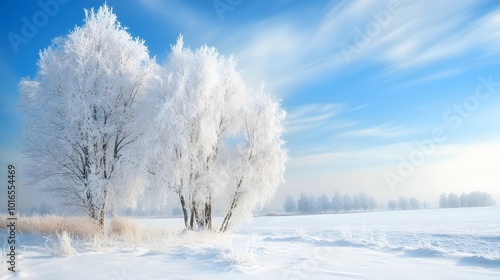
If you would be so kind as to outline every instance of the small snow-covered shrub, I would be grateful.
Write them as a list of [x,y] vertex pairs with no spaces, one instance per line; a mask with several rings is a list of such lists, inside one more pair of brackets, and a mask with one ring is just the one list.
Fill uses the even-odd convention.
[[90,243],[90,247],[95,251],[100,251],[103,249],[104,243],[103,236],[101,235],[95,235],[91,238]]
[[247,247],[245,250],[237,251],[231,250],[230,254],[231,258],[236,264],[243,265],[253,265],[256,263],[255,256],[253,252],[254,251]]
[[234,240],[234,236],[221,234],[217,234],[212,241],[214,246],[218,251],[220,256],[225,259],[229,261],[234,265],[246,267],[252,267],[256,265],[256,260],[254,252],[255,246],[257,239],[254,237],[247,239],[243,242]]
[[76,250],[73,248],[72,244],[72,240],[69,234],[65,231],[63,231],[63,232],[57,235],[58,241],[51,250],[53,255],[58,256],[68,256],[76,254]]
[[230,248],[219,253],[223,258],[227,259],[232,263],[236,265],[245,266],[253,266],[257,263],[256,262],[255,256],[253,250],[248,246],[244,247],[246,248],[238,249],[234,248]]

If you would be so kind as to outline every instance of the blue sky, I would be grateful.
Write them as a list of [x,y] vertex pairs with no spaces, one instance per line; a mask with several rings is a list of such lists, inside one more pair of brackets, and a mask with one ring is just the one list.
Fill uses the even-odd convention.
[[[500,151],[500,5],[498,1],[441,0],[435,1],[308,1],[290,0],[270,1],[230,0],[202,1],[163,1],[155,0],[115,1],[111,0],[106,3],[113,8],[119,20],[133,36],[142,38],[159,63],[164,63],[169,47],[181,33],[191,49],[204,44],[212,45],[225,55],[234,55],[239,62],[238,67],[247,83],[256,87],[261,81],[279,98],[288,114],[285,137],[290,154],[285,184],[280,189],[272,206],[281,206],[285,195],[306,192],[331,194],[335,190],[353,193],[364,191],[383,201],[401,195],[413,195],[434,202],[441,191],[490,191],[500,200]],[[15,162],[22,166],[21,153],[21,115],[15,110],[18,103],[17,83],[24,76],[35,77],[38,51],[48,46],[54,37],[66,35],[76,25],[81,25],[84,17],[83,8],[99,7],[104,1],[41,0],[37,1],[4,1],[0,14],[2,38],[0,48],[0,74],[2,78],[0,110],[2,137],[0,141],[1,163]],[[433,150],[420,161],[418,157],[422,152],[417,143],[427,143],[431,138]],[[57,3],[57,11],[47,14],[39,3]],[[401,172],[401,164],[415,156],[411,172]],[[36,23],[34,34],[23,34],[25,22]],[[432,132],[440,128],[446,141],[432,141]],[[23,43],[11,43],[12,33],[24,37]]]

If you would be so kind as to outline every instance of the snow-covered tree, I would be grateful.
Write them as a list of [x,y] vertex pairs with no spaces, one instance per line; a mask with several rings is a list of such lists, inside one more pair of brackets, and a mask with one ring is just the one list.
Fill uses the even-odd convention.
[[460,196],[454,193],[449,193],[447,196],[445,193],[441,194],[439,201],[439,206],[442,208],[446,208],[469,207],[478,207],[491,206],[495,205],[495,202],[489,193],[476,191],[467,194],[463,192]]
[[352,207],[357,213],[359,209],[362,209],[362,203],[363,205],[362,197],[359,195],[357,194],[353,196],[352,203]]
[[427,201],[425,199],[422,205],[423,208],[426,209],[430,208],[430,203]]
[[377,207],[377,203],[376,201],[372,196],[368,196],[368,208],[371,212],[373,210]]
[[350,195],[346,194],[347,195],[344,195],[342,200],[343,202],[343,207],[342,207],[345,212],[349,212],[350,210],[354,209],[354,205],[353,200]]
[[448,202],[447,195],[444,193],[443,192],[440,196],[439,201],[439,207],[442,208],[447,208],[449,207]]
[[448,196],[447,200],[447,204],[449,208],[459,208],[460,206],[460,200],[459,196],[455,193],[449,193]]
[[292,212],[296,212],[297,210],[297,204],[294,198],[290,195],[288,195],[285,200],[284,206],[284,210],[287,212],[291,213]]
[[391,198],[388,202],[388,209],[393,210],[395,210],[398,206],[398,202],[396,200],[392,199]]
[[338,212],[342,209],[343,205],[343,198],[341,194],[337,191],[336,190],[332,198],[331,199],[331,209],[336,212]]
[[231,57],[227,58],[221,55],[212,47],[203,46],[195,51],[184,47],[183,38],[179,37],[178,41],[172,48],[168,62],[160,74],[161,80],[152,103],[156,105],[153,110],[152,121],[144,140],[147,151],[146,167],[149,173],[151,189],[161,196],[173,191],[179,198],[185,223],[187,229],[202,228],[212,229],[212,207],[216,198],[228,204],[220,207],[226,209],[220,231],[227,230],[232,220],[249,217],[256,206],[262,205],[272,197],[278,185],[282,182],[286,155],[282,138],[283,129],[282,122],[286,114],[277,102],[261,89],[254,94],[247,89],[235,67],[235,60]]
[[460,197],[460,206],[463,207],[469,207],[468,195],[466,193],[462,193]]
[[[226,165],[223,161],[227,159],[227,137],[234,133],[241,122],[237,117],[242,113],[242,106],[245,102],[245,87],[239,74],[235,69],[235,61],[231,58],[225,59],[213,48],[204,46],[194,51],[184,47],[183,39],[180,35],[176,44],[172,47],[168,63],[160,73],[161,83],[153,99],[157,106],[153,109],[152,121],[145,138],[148,156],[146,166],[151,175],[152,188],[160,191],[155,193],[165,194],[169,192],[175,193],[179,198],[187,229],[192,229],[196,226],[211,228],[211,213],[213,197],[221,194],[228,184]],[[190,215],[188,222],[188,211]]]
[[35,79],[23,79],[19,85],[22,98],[22,109],[26,117],[24,128],[25,155],[29,158],[29,173],[32,185],[43,185],[54,194],[62,198],[64,203],[80,207],[102,227],[108,208],[122,202],[129,204],[134,197],[131,182],[135,175],[137,153],[137,140],[142,132],[138,123],[138,102],[144,94],[152,76],[155,63],[149,57],[147,49],[141,40],[133,38],[117,20],[111,9],[104,5],[97,12],[85,10],[85,22],[83,26],[77,27],[65,37],[56,38],[50,47],[41,52]]
[[323,193],[318,199],[319,207],[320,207],[320,211],[326,213],[324,212],[328,212],[331,208],[330,201],[327,195]]
[[493,206],[496,204],[494,200],[491,195],[485,192],[483,192],[475,191],[468,194],[466,194],[466,203],[465,205],[461,205],[461,207],[476,207]]
[[308,195],[302,193],[299,198],[297,203],[298,207],[298,211],[302,213],[311,213],[314,206],[313,207],[313,202],[311,201],[310,196],[306,196]]
[[409,201],[410,207],[410,208],[416,210],[414,209],[419,209],[421,208],[420,203],[418,199],[414,197],[411,197]]
[[410,207],[409,199],[405,197],[400,196],[398,201],[399,203],[399,208],[403,210],[408,210]]
[[282,138],[285,113],[278,102],[274,100],[262,88],[246,103],[248,107],[245,112],[242,128],[243,138],[236,147],[236,157],[229,157],[230,175],[231,173],[229,184],[226,190],[230,194],[229,205],[219,231],[226,231],[230,225],[231,218],[239,220],[251,217],[253,209],[257,206],[261,207],[273,197],[278,186],[284,181],[283,177],[287,155]]
[[376,203],[374,199],[370,196],[369,196],[364,193],[360,193],[360,194],[354,196],[353,201],[356,212],[358,209],[362,209],[364,211],[371,210],[375,207]]

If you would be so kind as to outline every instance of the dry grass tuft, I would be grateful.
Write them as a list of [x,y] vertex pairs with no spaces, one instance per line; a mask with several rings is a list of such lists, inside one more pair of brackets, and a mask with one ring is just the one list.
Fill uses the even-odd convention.
[[[34,216],[19,216],[16,225],[18,231],[28,233],[39,233],[55,235],[66,232],[72,236],[86,239],[90,238],[98,233],[98,228],[90,218],[86,217],[65,217],[53,215],[44,215],[42,216],[36,215]],[[6,226],[7,222],[7,215],[0,215],[0,222],[2,226]]]
[[61,232],[63,233],[57,234],[58,240],[58,244],[54,244],[56,245],[51,249],[53,255],[58,256],[68,256],[76,254],[76,250],[74,248],[73,249],[71,236],[65,231]]
[[139,228],[137,224],[133,220],[122,217],[116,217],[112,219],[111,218],[109,229],[109,234],[119,236],[137,236],[139,232]]
[[[17,220],[17,230],[23,233],[46,235],[47,243],[49,249],[53,255],[64,256],[75,254],[74,244],[86,247],[96,251],[128,247],[133,248],[138,246],[160,252],[168,251],[177,246],[186,246],[192,248],[202,248],[219,247],[226,257],[237,263],[252,263],[252,252],[239,252],[227,250],[230,246],[231,240],[228,235],[214,232],[181,232],[177,229],[162,227],[148,227],[139,225],[135,220],[124,217],[116,217],[107,220],[104,231],[100,230],[90,218],[81,216],[77,217],[66,217],[50,215],[25,217],[20,215]],[[0,215],[0,226],[5,228],[7,224],[7,215]]]

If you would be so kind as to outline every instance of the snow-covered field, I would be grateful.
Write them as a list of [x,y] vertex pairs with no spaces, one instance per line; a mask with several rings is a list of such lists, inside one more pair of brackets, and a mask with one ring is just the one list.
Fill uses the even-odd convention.
[[[5,262],[5,244],[2,253],[2,279],[212,279],[429,279],[500,279],[500,207],[480,208],[441,209],[299,216],[258,217],[240,227],[231,234],[208,234],[196,233],[181,235],[176,230],[164,232],[160,241],[119,241],[97,244],[86,241],[73,241],[76,254],[62,257],[55,256],[51,253],[57,238],[52,236],[21,234],[18,241],[22,244],[18,251],[17,274],[7,273]],[[181,219],[137,219],[140,226],[147,229],[166,228],[181,229],[182,223]]]

